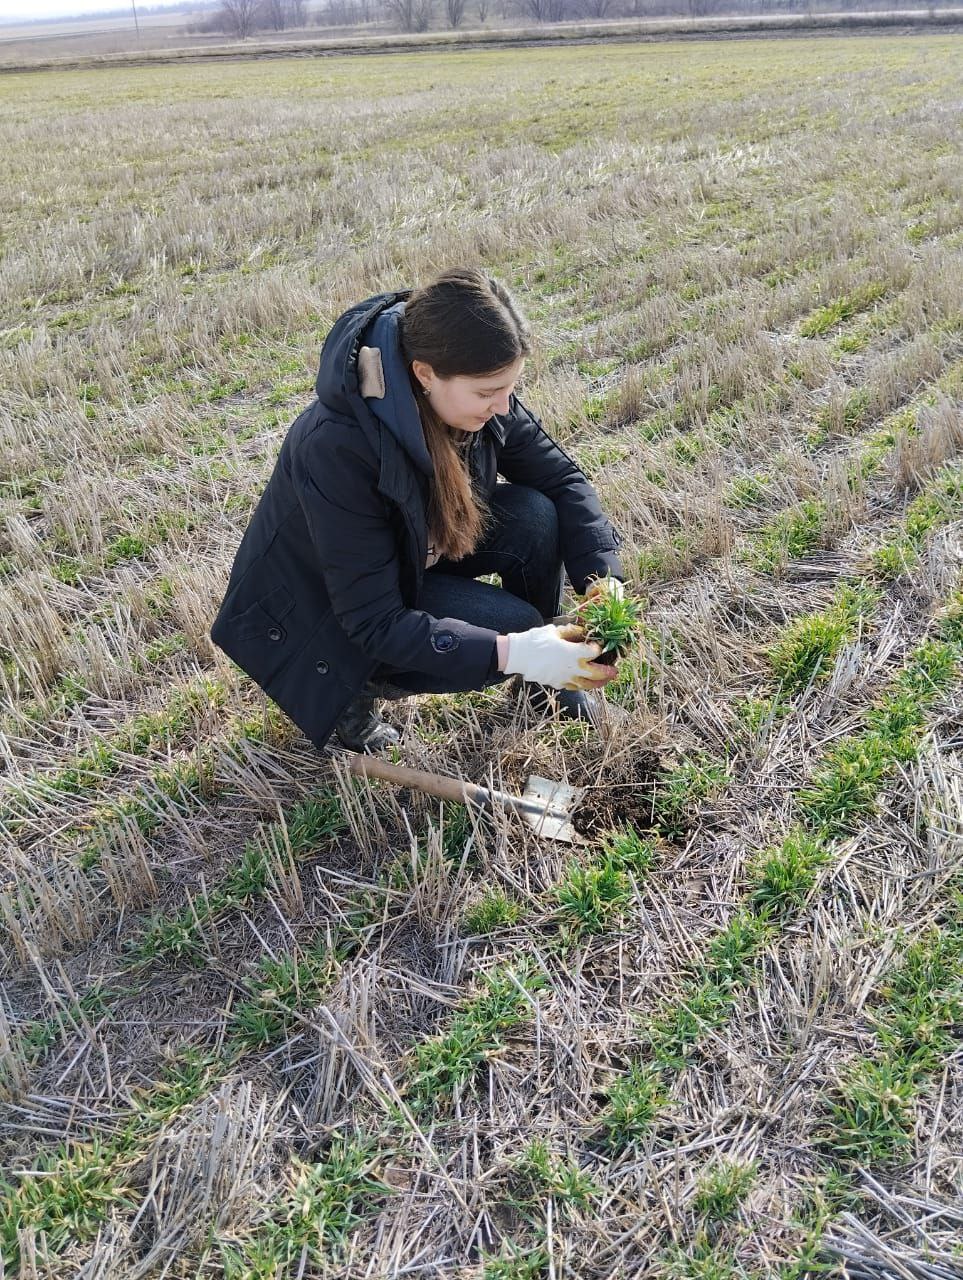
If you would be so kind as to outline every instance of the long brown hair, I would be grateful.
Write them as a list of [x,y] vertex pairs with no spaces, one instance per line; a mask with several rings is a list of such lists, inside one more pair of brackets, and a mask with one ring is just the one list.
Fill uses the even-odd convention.
[[409,296],[401,321],[401,343],[434,470],[427,512],[429,537],[438,553],[453,561],[472,553],[490,521],[490,512],[484,498],[476,492],[457,448],[474,434],[448,426],[433,408],[410,366],[415,359],[427,363],[438,377],[485,376],[500,371],[531,352],[530,329],[508,288],[478,268],[450,268]]

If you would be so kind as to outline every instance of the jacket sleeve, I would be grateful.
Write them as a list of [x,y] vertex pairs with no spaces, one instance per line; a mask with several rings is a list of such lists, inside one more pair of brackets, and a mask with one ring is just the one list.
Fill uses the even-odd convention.
[[406,607],[401,594],[397,527],[392,520],[392,509],[377,489],[377,467],[359,442],[354,444],[336,429],[327,433],[322,422],[292,455],[291,476],[307,525],[336,620],[351,642],[371,658],[401,670],[426,672],[459,689],[472,689],[482,686],[491,668],[498,632],[453,618],[436,618],[427,612]]
[[499,470],[509,481],[530,486],[553,498],[558,514],[562,557],[573,588],[578,595],[584,593],[589,577],[609,574],[623,581],[623,569],[617,549],[623,539],[603,512],[596,490],[573,459],[545,432],[540,422],[517,397],[511,396],[505,441],[499,462]]

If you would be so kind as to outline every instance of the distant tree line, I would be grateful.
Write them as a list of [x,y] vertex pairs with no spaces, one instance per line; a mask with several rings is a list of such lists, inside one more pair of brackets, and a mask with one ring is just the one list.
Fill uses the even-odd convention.
[[281,31],[291,27],[303,27],[310,21],[307,0],[221,0],[221,5],[214,17],[200,25],[207,29],[221,29],[240,38],[245,38],[259,30]]
[[208,19],[190,25],[190,31],[221,31],[241,39],[258,32],[275,32],[308,26],[364,27],[372,25],[407,32],[423,32],[433,28],[486,25],[491,17],[497,23],[549,23],[585,19],[725,16],[735,14],[794,14],[827,11],[870,12],[894,8],[940,9],[960,0],[840,0],[219,0]]

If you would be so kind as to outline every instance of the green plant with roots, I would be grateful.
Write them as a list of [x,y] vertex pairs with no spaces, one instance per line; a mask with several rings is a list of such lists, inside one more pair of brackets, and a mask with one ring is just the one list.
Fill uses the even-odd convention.
[[605,589],[578,602],[575,609],[576,621],[584,628],[586,642],[599,644],[602,652],[598,660],[621,658],[637,640],[642,620],[640,602],[628,595],[621,598]]

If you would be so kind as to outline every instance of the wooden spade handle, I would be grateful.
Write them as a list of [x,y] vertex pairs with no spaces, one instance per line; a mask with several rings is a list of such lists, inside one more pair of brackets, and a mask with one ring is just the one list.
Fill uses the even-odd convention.
[[349,772],[356,776],[377,777],[392,783],[413,788],[442,799],[463,803],[470,800],[483,807],[488,807],[493,798],[509,804],[516,798],[452,777],[397,765],[374,756],[359,754],[352,755],[348,765]]

